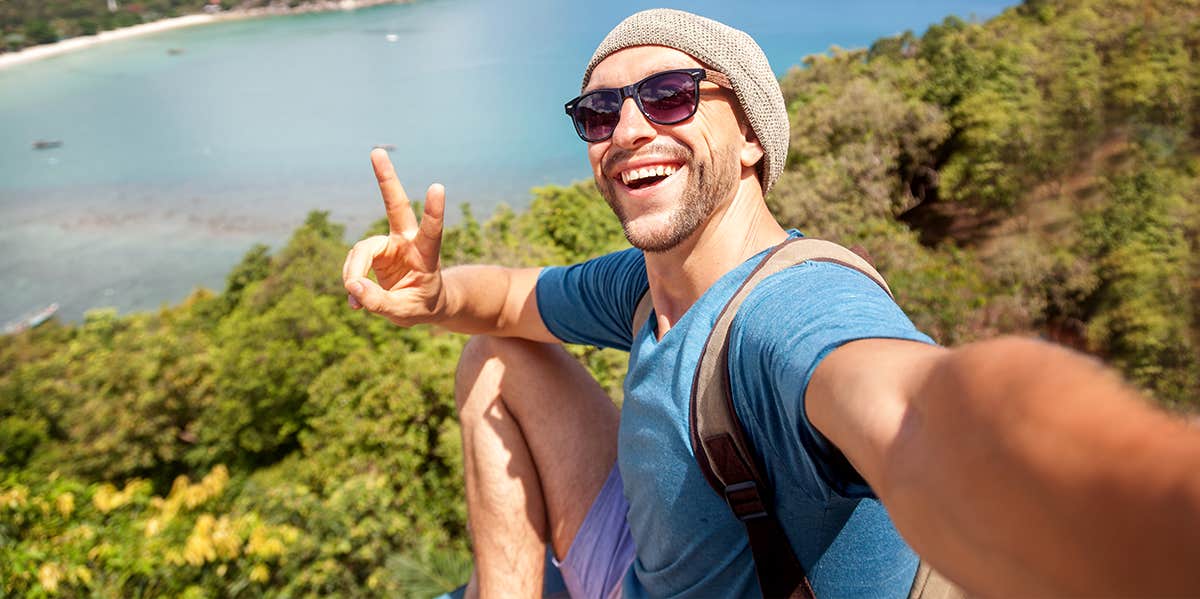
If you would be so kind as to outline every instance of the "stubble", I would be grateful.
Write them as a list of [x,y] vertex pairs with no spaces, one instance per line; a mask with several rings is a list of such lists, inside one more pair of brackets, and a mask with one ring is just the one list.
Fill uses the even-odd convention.
[[[599,191],[621,223],[625,235],[630,244],[644,252],[659,253],[674,249],[696,232],[712,215],[723,200],[731,196],[738,182],[738,176],[731,150],[717,153],[713,163],[693,163],[693,152],[687,147],[677,144],[665,144],[638,149],[642,153],[651,153],[680,160],[687,166],[688,179],[676,206],[672,210],[665,227],[648,231],[632,231],[626,210],[616,200],[615,182],[607,177],[597,181]],[[614,151],[606,160],[606,164],[627,159],[633,153],[627,150]],[[606,167],[602,172],[610,172]]]

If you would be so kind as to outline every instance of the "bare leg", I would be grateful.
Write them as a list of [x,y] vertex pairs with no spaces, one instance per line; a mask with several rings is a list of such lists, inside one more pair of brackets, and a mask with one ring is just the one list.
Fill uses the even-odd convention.
[[561,346],[506,338],[474,337],[465,347],[456,378],[456,394],[462,429],[468,517],[477,569],[468,588],[468,597],[537,597],[541,595],[545,544],[550,543],[560,560],[565,556],[590,507],[615,463],[618,411],[594,379]]

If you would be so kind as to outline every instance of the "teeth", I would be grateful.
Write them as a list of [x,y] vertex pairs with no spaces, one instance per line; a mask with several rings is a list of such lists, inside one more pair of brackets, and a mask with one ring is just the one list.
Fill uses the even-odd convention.
[[627,185],[632,182],[642,179],[659,176],[670,176],[676,172],[676,167],[669,165],[657,165],[655,166],[646,167],[624,171],[620,174],[622,181]]

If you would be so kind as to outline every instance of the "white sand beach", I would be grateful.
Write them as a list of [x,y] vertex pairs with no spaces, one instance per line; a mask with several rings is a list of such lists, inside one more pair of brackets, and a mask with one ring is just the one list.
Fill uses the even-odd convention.
[[49,44],[34,46],[15,52],[0,53],[0,70],[16,65],[86,48],[101,43],[129,38],[179,28],[205,24],[226,20],[299,13],[338,10],[350,10],[383,4],[404,2],[409,0],[318,0],[295,7],[282,9],[274,7],[249,9],[242,11],[229,11],[211,14],[197,14],[165,19],[99,33],[95,35],[74,37]]
[[100,43],[119,40],[178,28],[210,23],[219,19],[217,15],[205,14],[198,14],[171,18],[114,30],[101,32],[95,35],[75,37],[50,44],[35,46],[15,52],[0,54],[0,69],[16,65],[86,48]]

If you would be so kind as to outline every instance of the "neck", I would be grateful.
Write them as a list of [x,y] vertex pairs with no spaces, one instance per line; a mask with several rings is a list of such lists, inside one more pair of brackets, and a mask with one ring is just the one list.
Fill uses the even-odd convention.
[[657,329],[660,339],[719,278],[752,256],[783,241],[788,235],[767,209],[757,179],[752,175],[742,178],[733,199],[721,204],[705,223],[680,245],[670,251],[645,254],[649,285],[657,319]]

